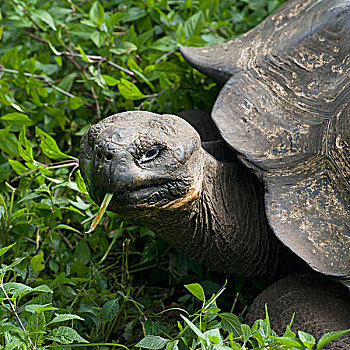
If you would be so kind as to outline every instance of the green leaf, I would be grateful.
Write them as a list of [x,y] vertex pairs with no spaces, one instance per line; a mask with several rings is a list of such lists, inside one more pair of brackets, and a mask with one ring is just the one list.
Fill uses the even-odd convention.
[[106,193],[106,194],[101,205],[100,209],[92,223],[90,229],[86,232],[88,233],[92,232],[96,227],[102,218],[113,196],[113,194],[111,193]]
[[298,336],[300,340],[301,340],[304,345],[305,346],[309,349],[311,349],[316,342],[314,337],[312,335],[305,332],[299,330],[298,332]]
[[104,22],[104,9],[101,4],[97,1],[95,1],[90,10],[90,11],[89,15],[91,20],[99,26],[100,25]]
[[15,266],[21,263],[26,257],[21,257],[23,258],[20,258],[16,260],[8,266],[3,265],[3,266],[0,270],[0,275],[2,275],[6,273],[6,272],[10,270]]
[[2,116],[1,117],[0,119],[12,122],[22,123],[26,123],[28,124],[30,122],[30,118],[26,115],[22,113],[14,112],[13,113],[9,113]]
[[78,43],[77,45],[78,49],[80,52],[82,56],[82,58],[85,62],[90,63],[94,63],[94,61],[88,58],[85,53],[81,46]]
[[293,347],[301,350],[305,350],[305,348],[303,344],[299,339],[295,338],[285,337],[281,337],[271,336],[271,338],[277,340],[282,344],[284,345]]
[[242,330],[244,343],[246,343],[248,341],[252,334],[251,330],[249,326],[245,324],[241,324],[241,328]]
[[18,152],[22,158],[26,161],[30,163],[34,163],[33,154],[33,148],[31,143],[26,137],[26,130],[24,125],[19,135],[18,144]]
[[25,309],[27,312],[40,314],[47,311],[59,310],[56,308],[51,306],[51,304],[30,304],[25,306]]
[[168,52],[172,51],[177,49],[178,45],[176,41],[170,37],[166,36],[164,37],[163,37],[154,42],[151,46],[151,48],[159,51]]
[[50,136],[46,133],[37,127],[35,129],[36,137],[40,137],[41,140],[40,147],[44,154],[48,157],[52,159],[58,160],[62,159],[73,158],[69,156],[60,151],[55,140]]
[[237,316],[231,313],[229,313],[223,312],[225,313],[220,313],[218,314],[221,319],[221,325],[223,329],[229,333],[233,333],[234,338],[235,337],[240,337],[242,334],[241,322],[239,320]]
[[9,282],[4,284],[4,288],[6,292],[14,298],[22,297],[33,289],[29,286],[25,285],[21,283],[11,282]]
[[18,156],[18,141],[15,135],[16,134],[14,134],[10,132],[11,126],[2,129],[0,129],[0,149],[6,153],[13,155]]
[[164,348],[165,346],[169,341],[168,339],[165,339],[159,336],[149,335],[148,335],[145,337],[134,346],[153,350],[156,350]]
[[199,328],[194,325],[191,321],[184,316],[182,315],[180,315],[184,320],[190,328],[198,337],[206,346],[207,344],[207,340],[206,342],[205,336],[199,329]]
[[68,106],[73,110],[75,110],[79,108],[85,104],[86,100],[82,97],[77,96],[75,97],[70,97],[68,101]]
[[166,345],[166,346],[165,350],[179,350],[178,344],[179,342],[179,340],[175,340],[173,341],[169,341]]
[[0,119],[10,124],[10,126],[11,130],[16,132],[17,131],[21,130],[22,126],[26,126],[30,125],[31,121],[31,120],[26,114],[15,112],[11,113],[9,113],[2,116]]
[[47,326],[54,323],[64,322],[70,320],[76,319],[84,321],[84,319],[79,316],[72,314],[56,314],[56,315],[53,320],[48,323],[47,323],[46,327]]
[[115,48],[113,48],[109,51],[115,54],[120,55],[128,54],[133,51],[137,50],[137,46],[130,42],[122,42]]
[[55,329],[47,335],[47,339],[53,340],[56,341],[61,344],[70,344],[76,341],[76,342],[81,343],[88,343],[88,341],[83,338],[73,329],[69,327],[61,326]]
[[45,254],[42,252],[41,253],[36,255],[31,259],[30,264],[34,273],[39,272],[45,269],[44,259],[43,255]]
[[319,340],[316,347],[316,350],[318,350],[325,345],[335,339],[350,332],[350,328],[346,330],[330,332],[329,332],[323,335]]
[[123,96],[124,98],[132,100],[136,100],[141,99],[146,97],[138,88],[137,86],[127,80],[122,78],[119,83],[118,86],[118,88],[120,92]]
[[9,249],[13,247],[16,243],[14,243],[10,245],[2,248],[0,248],[0,256],[4,255]]
[[35,13],[44,23],[48,24],[55,32],[57,30],[55,24],[54,20],[50,14],[46,11],[42,9],[37,9],[36,11],[35,9]]
[[[60,224],[56,226],[55,225],[54,229],[64,229],[69,230],[75,232],[79,234],[81,234],[83,233],[78,230],[68,225],[64,224]],[[83,215],[85,214],[80,213]]]
[[201,285],[197,283],[193,283],[193,284],[184,285],[184,287],[188,289],[195,297],[204,302],[205,300],[205,296],[204,291]]
[[102,307],[101,313],[103,322],[112,321],[117,315],[120,309],[118,299],[114,299],[114,300],[107,301]]
[[189,38],[200,34],[204,24],[204,17],[202,11],[199,12],[193,15],[185,22],[184,29],[186,37]]
[[118,84],[119,82],[120,81],[108,75],[106,75],[102,74],[102,77],[108,86],[114,86]]
[[106,40],[107,34],[108,33],[98,31],[96,31],[91,34],[90,38],[99,49]]

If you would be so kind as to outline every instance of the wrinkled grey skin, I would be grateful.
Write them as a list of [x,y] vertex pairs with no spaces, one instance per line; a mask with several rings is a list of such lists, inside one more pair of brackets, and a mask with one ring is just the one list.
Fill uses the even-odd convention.
[[[212,268],[226,273],[257,278],[274,276],[283,274],[290,269],[292,256],[276,239],[268,226],[264,211],[262,186],[247,169],[236,160],[233,155],[230,162],[219,161],[202,148],[199,135],[188,123],[179,117],[168,115],[162,116],[147,112],[125,112],[107,118],[89,129],[83,137],[81,145],[80,167],[92,199],[97,203],[101,203],[106,193],[114,193],[109,209],[128,217],[137,219],[151,228],[166,241],[188,256],[206,264]],[[211,148],[213,153],[215,147],[220,149],[220,143],[213,142]]]

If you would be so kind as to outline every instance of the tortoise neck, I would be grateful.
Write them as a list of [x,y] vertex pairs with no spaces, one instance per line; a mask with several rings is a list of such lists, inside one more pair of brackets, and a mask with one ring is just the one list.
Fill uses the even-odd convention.
[[141,220],[168,243],[190,258],[209,266],[211,269],[253,278],[269,277],[284,274],[284,270],[288,270],[290,253],[285,250],[274,235],[268,225],[264,208],[263,187],[251,172],[237,161],[231,163],[218,161],[204,150],[204,158],[203,178],[199,195],[190,202],[181,207],[162,209],[146,213]]

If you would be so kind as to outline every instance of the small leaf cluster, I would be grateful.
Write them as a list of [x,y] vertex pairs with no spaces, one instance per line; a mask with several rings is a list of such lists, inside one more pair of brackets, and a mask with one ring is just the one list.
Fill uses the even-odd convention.
[[188,315],[181,314],[184,323],[178,322],[179,333],[170,339],[155,335],[146,335],[136,346],[142,348],[156,350],[165,348],[167,350],[192,349],[219,350],[272,349],[297,349],[304,350],[316,348],[318,350],[331,341],[349,332],[350,330],[326,333],[318,340],[317,345],[314,337],[310,334],[299,330],[297,335],[291,330],[293,319],[287,327],[283,336],[279,337],[271,328],[267,307],[265,305],[266,313],[266,319],[260,319],[256,321],[252,327],[241,322],[237,316],[228,312],[221,312],[217,305],[217,300],[224,290],[224,287],[210,297],[207,301],[201,284],[195,283],[185,286],[195,298],[202,302],[202,307],[191,316],[184,310],[179,310]]
[[[80,343],[88,343],[73,328],[63,325],[72,320],[84,320],[75,314],[67,313],[54,313],[60,310],[52,305],[52,297],[53,291],[48,284],[43,284],[32,287],[27,284],[15,282],[5,282],[16,266],[21,263],[24,258],[16,259],[10,266],[2,265],[0,273],[0,349],[43,349],[49,345]],[[14,245],[11,245],[0,249],[0,256],[2,256]]]

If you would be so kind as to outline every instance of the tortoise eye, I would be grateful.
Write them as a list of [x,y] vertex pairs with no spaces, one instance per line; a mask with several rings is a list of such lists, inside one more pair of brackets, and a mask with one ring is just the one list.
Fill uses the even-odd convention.
[[159,154],[162,149],[162,147],[158,145],[155,145],[148,149],[146,153],[145,152],[139,160],[139,163],[145,163],[150,161],[156,158]]

